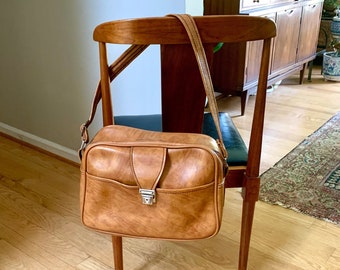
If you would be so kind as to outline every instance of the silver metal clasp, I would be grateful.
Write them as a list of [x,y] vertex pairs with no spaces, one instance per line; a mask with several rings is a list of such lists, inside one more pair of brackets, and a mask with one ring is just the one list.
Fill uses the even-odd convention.
[[139,193],[141,194],[142,199],[142,203],[146,205],[154,205],[152,204],[156,202],[156,199],[155,190],[143,189],[139,189]]

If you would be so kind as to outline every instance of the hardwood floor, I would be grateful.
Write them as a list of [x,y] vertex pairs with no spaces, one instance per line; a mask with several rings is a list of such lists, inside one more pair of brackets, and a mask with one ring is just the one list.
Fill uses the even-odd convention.
[[[0,136],[0,269],[112,269],[112,253],[110,236],[97,233],[82,227],[79,216],[79,171],[77,167]],[[340,269],[340,227],[280,207],[258,202],[255,216],[249,261],[249,269],[259,270],[284,269]],[[286,154],[307,136],[312,133],[340,109],[340,83],[324,82],[316,69],[312,83],[297,85],[298,78],[293,77],[268,95],[263,151],[263,163],[260,171],[266,170]],[[124,238],[124,269],[237,269],[241,206],[241,198],[238,190],[227,190],[222,229],[218,235],[211,239],[189,242],[156,241]],[[246,142],[249,135],[249,126],[254,97],[250,97],[245,117],[238,117],[239,101],[232,98],[220,100],[220,107],[235,116],[234,120]]]

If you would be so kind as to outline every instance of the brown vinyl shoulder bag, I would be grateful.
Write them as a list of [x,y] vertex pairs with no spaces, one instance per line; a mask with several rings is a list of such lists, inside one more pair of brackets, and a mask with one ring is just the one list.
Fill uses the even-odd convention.
[[[100,98],[100,90],[96,95],[93,105],[90,119],[81,127],[83,138],[83,144],[80,151],[81,155],[80,199],[81,217],[83,224],[92,229],[118,236],[178,240],[189,240],[207,238],[215,235],[219,230],[221,223],[224,201],[224,180],[227,169],[226,161],[227,155],[223,142],[218,117],[218,113],[208,66],[202,44],[194,21],[190,15],[174,15],[182,22],[190,38],[201,74],[212,114],[219,134],[218,141],[204,134],[161,132],[150,131],[119,125],[111,125],[103,127],[94,137],[92,141],[88,143],[87,127],[91,122]],[[127,59],[123,65],[121,60],[112,66],[116,70],[120,70],[119,65],[125,66],[134,59],[129,52],[122,58]]]

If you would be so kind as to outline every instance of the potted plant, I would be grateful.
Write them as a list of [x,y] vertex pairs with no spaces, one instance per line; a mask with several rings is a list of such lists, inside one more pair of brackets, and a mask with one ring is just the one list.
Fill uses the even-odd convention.
[[326,80],[336,81],[340,81],[340,13],[339,6],[336,11],[336,15],[333,19],[331,26],[331,31],[333,38],[331,45],[333,47],[333,51],[328,52],[324,53],[323,60],[323,75]]
[[337,4],[338,0],[324,0],[323,7],[324,13],[328,15],[329,16],[334,16],[335,14],[334,10],[335,11],[337,7]]

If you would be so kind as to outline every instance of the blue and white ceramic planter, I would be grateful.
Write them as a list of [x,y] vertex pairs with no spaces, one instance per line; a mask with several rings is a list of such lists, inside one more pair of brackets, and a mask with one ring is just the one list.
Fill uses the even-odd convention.
[[334,52],[325,52],[323,56],[323,75],[326,80],[335,81],[340,81],[340,56],[335,56],[336,53]]
[[334,51],[332,52],[328,52],[324,53],[323,58],[323,75],[326,80],[336,81],[340,81],[340,55],[338,46],[337,46],[340,42],[340,11],[339,6],[336,11],[335,10],[336,15],[333,19],[330,28],[333,40],[332,43],[334,47],[335,50],[338,50],[338,52]]
[[335,38],[339,38],[340,36],[340,17],[339,17],[340,15],[338,9],[337,11],[337,16],[333,17],[333,19],[331,23],[331,28],[330,26],[331,33],[334,39]]

